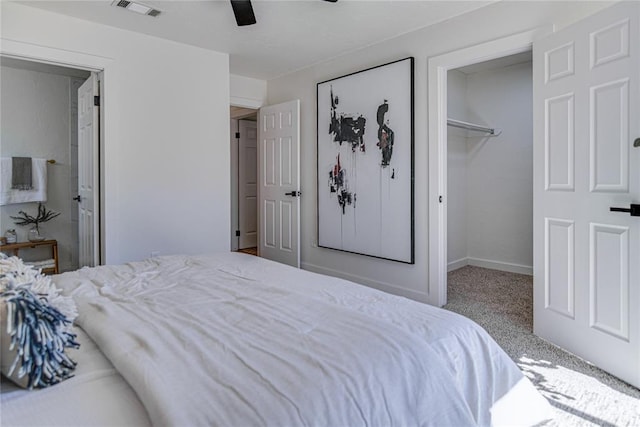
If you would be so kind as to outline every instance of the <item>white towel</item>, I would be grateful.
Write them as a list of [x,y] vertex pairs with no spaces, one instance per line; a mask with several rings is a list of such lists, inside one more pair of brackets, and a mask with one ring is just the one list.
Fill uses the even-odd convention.
[[36,261],[32,261],[28,262],[26,260],[23,264],[32,266],[38,269],[54,268],[55,266],[55,259],[45,259],[47,260]]
[[17,190],[11,189],[12,171],[12,159],[4,157],[0,159],[0,206],[4,205],[29,202],[47,202],[47,164],[46,159],[32,159],[32,180],[33,190]]

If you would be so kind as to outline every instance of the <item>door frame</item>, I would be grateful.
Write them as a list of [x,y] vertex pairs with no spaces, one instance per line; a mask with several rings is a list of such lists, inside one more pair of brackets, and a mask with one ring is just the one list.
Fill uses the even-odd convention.
[[105,190],[106,181],[104,164],[106,140],[106,129],[104,122],[106,105],[112,92],[105,82],[110,74],[113,59],[84,53],[21,42],[0,37],[0,56],[34,62],[49,64],[95,72],[98,76],[100,97],[101,97],[99,116],[100,123],[99,138],[99,157],[98,164],[93,166],[99,169],[99,220],[98,228],[99,252],[98,260],[101,265],[106,262],[106,254],[107,240],[105,216]]
[[465,48],[437,56],[428,59],[428,153],[429,162],[428,211],[429,215],[428,224],[429,271],[427,289],[427,303],[441,307],[447,303],[447,152],[448,145],[447,116],[447,72],[453,69],[532,50],[534,40],[552,32],[552,26],[546,26]]

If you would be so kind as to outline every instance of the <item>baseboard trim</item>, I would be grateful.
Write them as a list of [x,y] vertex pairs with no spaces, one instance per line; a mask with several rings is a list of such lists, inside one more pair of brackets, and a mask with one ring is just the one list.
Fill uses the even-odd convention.
[[467,259],[468,265],[503,271],[533,276],[533,267],[517,264],[503,262],[469,257]]
[[447,272],[451,272],[458,269],[463,267],[469,265],[468,258],[462,258],[448,263],[447,268]]
[[326,275],[340,278],[361,284],[367,286],[392,294],[401,296],[424,303],[428,303],[428,294],[402,288],[395,285],[344,272],[325,267],[320,266],[313,264],[304,262],[300,264],[302,269]]

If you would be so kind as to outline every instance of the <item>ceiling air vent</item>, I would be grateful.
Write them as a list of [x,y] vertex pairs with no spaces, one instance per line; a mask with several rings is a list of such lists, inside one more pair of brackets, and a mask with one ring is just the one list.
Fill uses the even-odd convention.
[[142,4],[133,1],[125,0],[115,0],[112,4],[112,6],[120,7],[128,10],[134,12],[145,15],[150,15],[148,16],[156,17],[160,15],[161,11]]

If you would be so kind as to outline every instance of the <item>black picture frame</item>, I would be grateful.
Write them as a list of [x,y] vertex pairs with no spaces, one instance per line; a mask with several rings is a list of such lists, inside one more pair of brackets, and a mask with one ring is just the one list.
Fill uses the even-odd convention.
[[319,247],[410,264],[415,264],[414,207],[414,57],[405,58],[317,83],[317,234]]

